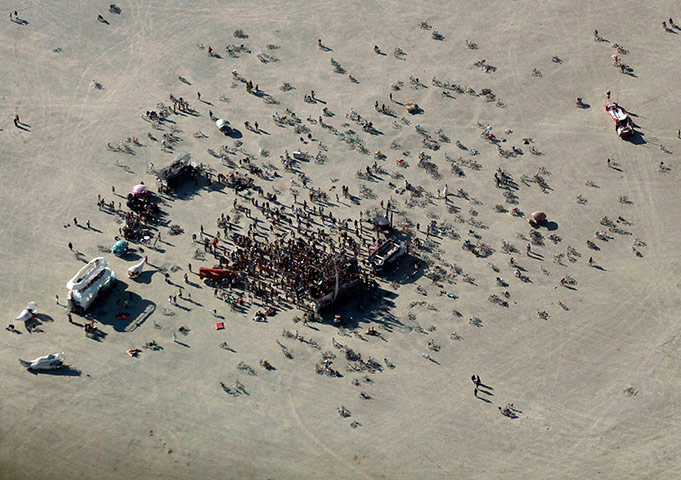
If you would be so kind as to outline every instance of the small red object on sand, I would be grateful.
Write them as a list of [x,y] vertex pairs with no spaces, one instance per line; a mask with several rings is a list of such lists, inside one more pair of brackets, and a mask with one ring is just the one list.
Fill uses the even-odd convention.
[[225,328],[223,322],[216,322],[215,325],[216,330],[221,330]]

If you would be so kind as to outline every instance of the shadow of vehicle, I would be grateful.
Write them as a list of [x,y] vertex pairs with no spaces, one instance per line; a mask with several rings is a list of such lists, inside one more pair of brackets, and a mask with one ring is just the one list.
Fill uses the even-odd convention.
[[405,325],[393,314],[395,304],[393,300],[394,292],[377,287],[372,290],[360,290],[356,292],[355,296],[328,308],[322,315],[323,322],[327,324],[337,324],[337,318],[341,319],[342,326],[347,329],[357,328],[362,324],[377,324],[382,326],[383,330],[390,332],[402,329]]
[[631,143],[635,145],[641,145],[649,143],[643,138],[645,134],[639,131],[640,130],[635,130],[633,135],[623,138],[623,140],[624,140]]
[[134,280],[135,283],[148,284],[150,284],[153,276],[155,274],[159,271],[155,269],[151,270],[145,270],[137,276]]
[[40,374],[41,375],[66,376],[82,376],[82,371],[73,367],[67,365],[61,368],[52,370],[34,370],[28,369],[29,373],[36,375]]
[[42,323],[49,322],[54,322],[54,319],[50,316],[46,314],[42,313],[34,313],[34,318]]
[[156,309],[156,304],[148,300],[144,299],[137,294],[131,291],[126,291],[128,284],[118,279],[116,283],[103,298],[97,300],[86,316],[93,318],[103,325],[110,325],[116,332],[129,332],[133,331],[147,320]]

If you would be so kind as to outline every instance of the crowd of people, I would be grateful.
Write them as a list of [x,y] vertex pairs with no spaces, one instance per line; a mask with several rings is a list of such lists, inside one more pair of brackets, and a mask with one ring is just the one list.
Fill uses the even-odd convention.
[[220,264],[226,269],[247,277],[249,289],[254,296],[266,302],[276,302],[282,294],[285,299],[299,305],[306,298],[319,299],[334,291],[336,284],[336,271],[340,287],[359,282],[360,270],[357,257],[341,252],[337,254],[329,251],[316,242],[311,243],[301,238],[277,239],[268,243],[255,241],[252,236],[246,236],[234,233],[232,238],[235,248],[225,257],[220,257]]

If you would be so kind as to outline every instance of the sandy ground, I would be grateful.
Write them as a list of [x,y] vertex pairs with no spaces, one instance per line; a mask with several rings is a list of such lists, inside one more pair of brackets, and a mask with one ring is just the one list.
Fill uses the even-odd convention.
[[[0,32],[0,309],[11,322],[27,301],[38,301],[42,324],[40,333],[0,333],[0,479],[84,478],[679,478],[679,174],[676,93],[681,67],[674,57],[681,31],[663,32],[660,21],[676,16],[675,2],[188,2],[147,0],[120,4],[120,16],[107,12],[108,2],[4,2],[2,12],[17,10],[25,26],[6,19]],[[68,251],[68,241],[89,259],[111,245],[119,226],[115,216],[97,210],[97,194],[117,203],[139,180],[155,186],[147,165],[172,159],[147,134],[162,135],[141,117],[171,93],[188,99],[199,116],[172,115],[181,140],[176,149],[190,152],[194,160],[222,173],[229,171],[207,152],[235,142],[219,134],[207,116],[210,109],[243,131],[243,148],[282,177],[257,181],[290,207],[293,175],[283,170],[279,157],[285,150],[328,148],[326,164],[301,163],[313,187],[349,186],[357,196],[361,184],[373,189],[376,199],[337,203],[331,191],[334,215],[353,218],[393,197],[399,223],[409,220],[424,227],[431,218],[461,235],[437,235],[413,255],[428,263],[462,273],[435,284],[423,275],[413,282],[404,278],[411,262],[380,284],[390,294],[361,313],[348,301],[342,315],[353,318],[355,330],[345,337],[329,321],[309,328],[292,320],[299,312],[287,309],[266,323],[252,323],[250,312],[234,314],[190,273],[192,302],[173,308],[166,299],[177,290],[151,268],[142,281],[128,281],[124,272],[133,260],[106,255],[121,280],[113,295],[93,309],[106,337],[98,343],[69,323],[55,296],[66,297],[65,283],[83,264]],[[230,189],[184,188],[185,194],[163,206],[170,220],[186,232],[174,237],[162,226],[163,242],[146,253],[152,266],[182,269],[171,275],[179,285],[197,246],[190,239],[202,223],[212,235],[219,213],[231,214],[234,192]],[[353,128],[372,153],[380,148],[387,158],[378,162],[386,172],[366,182],[354,172],[375,162],[318,125],[305,121],[314,139],[304,146],[291,127],[281,128],[271,118],[287,108],[316,120],[324,106],[336,115],[323,118],[340,132]],[[546,211],[559,228],[543,231],[545,245],[534,247],[535,257],[525,256],[529,225],[494,206]],[[631,112],[639,132],[634,141],[621,141],[602,106],[606,90]],[[352,373],[331,339],[396,366],[377,373]],[[34,375],[19,366],[17,359],[65,351],[72,371]],[[315,375],[320,349],[282,337],[282,329],[294,330],[340,356],[334,362],[343,378]],[[505,106],[455,92],[454,99],[430,82],[435,77],[479,90],[490,87]],[[117,299],[131,291],[137,322],[141,309],[154,311],[136,330],[114,318]],[[477,258],[460,247],[475,219],[485,226],[474,230],[496,251],[488,258]],[[518,205],[507,204],[492,175],[500,166],[518,182]],[[507,160],[482,138],[477,124],[490,125],[509,151],[512,144],[524,151]],[[232,69],[280,102],[277,106],[232,86]],[[452,140],[434,152],[423,147],[415,124],[434,134],[439,127]],[[532,282],[521,282],[500,247],[503,239],[523,252],[513,255]],[[593,238],[602,217],[623,217],[607,243]],[[431,194],[408,204],[398,172]],[[620,58],[634,69],[626,76],[611,65],[614,41],[630,51]],[[452,174],[445,156],[474,160],[482,167],[464,168],[465,178]],[[130,155],[106,149],[136,135],[144,145]],[[374,136],[344,117],[353,108],[382,133]],[[416,164],[425,150],[444,178],[435,179]],[[124,352],[155,339],[164,349],[146,351],[136,360]],[[450,195],[448,207],[434,196],[447,183],[452,194],[464,188],[470,200]],[[249,394],[227,396],[218,383],[240,381]],[[231,59],[224,45],[243,42],[252,51]],[[410,117],[396,102],[416,101],[425,111]],[[471,374],[478,374],[490,389],[474,398]],[[544,194],[535,183],[520,182],[540,171],[550,187]],[[511,293],[508,309],[487,301],[491,294]],[[385,103],[398,113],[395,119],[374,111],[373,102]],[[446,38],[439,42],[418,25],[425,19]],[[211,308],[225,316],[226,330],[215,331]],[[518,419],[498,414],[509,401],[518,409]],[[582,255],[554,262],[569,244]],[[574,291],[557,285],[567,273],[578,282]],[[360,82],[333,72],[332,57]],[[243,129],[243,122],[256,120],[264,132],[257,134]],[[472,64],[483,59],[498,70],[487,74]],[[74,216],[94,229],[64,227]],[[210,58],[197,44],[211,45],[222,58]],[[173,344],[172,335],[182,325],[192,330]],[[261,63],[255,55],[263,50],[279,61]],[[358,335],[372,324],[382,337]],[[242,361],[256,370],[254,377],[236,367]],[[411,88],[409,76],[419,77],[425,88]],[[335,409],[344,404],[352,415],[342,419]],[[277,370],[266,371],[257,364],[267,358]],[[240,41],[231,35],[238,27],[250,36]],[[18,112],[25,128],[14,128],[11,118]],[[293,359],[284,358],[277,340],[290,349]],[[302,100],[312,88],[320,102]],[[296,89],[283,93],[278,86],[289,81]],[[495,276],[502,276],[510,286],[496,287]],[[533,138],[537,156],[521,140]],[[591,108],[574,108],[579,95]],[[595,27],[608,42],[594,42]],[[557,245],[546,238],[551,232],[562,239]],[[392,52],[399,47],[406,53],[401,61]],[[440,346],[439,352],[427,349],[429,340]],[[319,37],[332,51],[320,51]]]

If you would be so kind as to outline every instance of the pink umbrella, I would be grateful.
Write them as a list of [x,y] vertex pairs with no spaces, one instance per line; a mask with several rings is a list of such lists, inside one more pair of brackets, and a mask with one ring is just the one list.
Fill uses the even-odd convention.
[[538,212],[533,212],[532,215],[533,219],[537,222],[541,222],[545,221],[547,217],[545,213],[544,212],[536,211]]
[[528,220],[529,223],[533,226],[544,225],[542,224],[546,223],[547,217],[545,213],[537,211],[538,212],[533,212],[531,216]]
[[133,187],[132,192],[137,195],[144,194],[147,192],[147,188],[145,185],[141,184],[140,184]]

